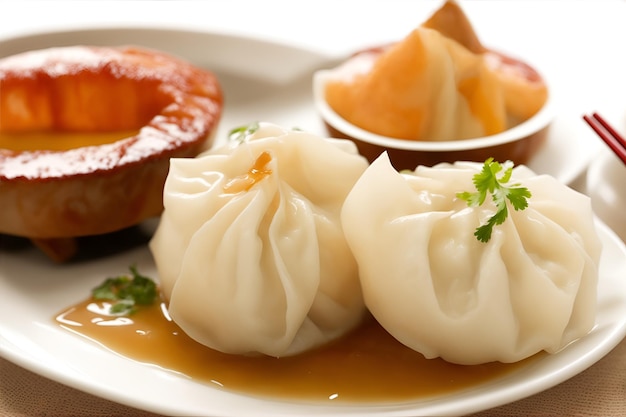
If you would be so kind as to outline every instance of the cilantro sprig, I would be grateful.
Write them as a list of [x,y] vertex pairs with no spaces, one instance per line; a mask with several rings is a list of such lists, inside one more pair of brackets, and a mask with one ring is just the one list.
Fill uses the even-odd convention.
[[485,224],[481,225],[475,230],[474,234],[479,241],[485,243],[490,240],[494,227],[503,223],[509,215],[507,200],[516,211],[523,210],[528,207],[528,200],[531,196],[531,192],[526,187],[522,187],[519,183],[509,184],[513,169],[513,162],[507,161],[502,164],[495,161],[490,157],[484,163],[481,171],[473,176],[473,182],[476,188],[477,192],[465,192],[457,193],[457,197],[466,201],[469,207],[476,207],[482,205],[485,201],[488,195],[490,195],[496,207],[496,212],[489,218]]
[[141,275],[137,270],[135,266],[130,266],[131,275],[122,275],[115,277],[109,277],[100,285],[92,289],[92,297],[97,300],[102,300],[113,301],[108,312],[113,315],[129,315],[133,313],[137,310],[137,306],[152,304],[158,298],[158,292],[156,284],[151,278]]

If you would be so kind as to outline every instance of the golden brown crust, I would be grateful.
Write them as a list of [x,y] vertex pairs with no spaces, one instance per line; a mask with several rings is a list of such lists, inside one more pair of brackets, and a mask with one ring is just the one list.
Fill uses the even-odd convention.
[[469,50],[476,54],[484,53],[488,50],[483,46],[475,32],[471,23],[458,3],[454,0],[447,0],[439,9],[432,14],[430,18],[423,23],[422,27],[433,29],[439,32],[446,37],[454,40]]
[[64,262],[75,256],[78,250],[77,238],[69,238],[38,239],[31,239],[31,242],[43,252],[50,259],[55,262],[60,263]]
[[35,151],[19,152],[0,149],[0,232],[33,238],[58,238],[107,233],[136,224],[145,219],[159,214],[162,209],[162,189],[169,166],[169,158],[195,156],[210,143],[222,113],[223,97],[219,82],[212,73],[160,52],[132,47],[109,48],[76,46],[29,52],[0,60],[0,132],[56,131],[97,132],[139,129],[139,134],[105,145],[84,147],[63,151]]

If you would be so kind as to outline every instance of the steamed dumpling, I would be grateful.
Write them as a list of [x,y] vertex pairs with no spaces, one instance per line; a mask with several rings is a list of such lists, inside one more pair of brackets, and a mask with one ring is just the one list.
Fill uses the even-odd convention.
[[340,211],[346,196],[368,164],[351,142],[325,139],[303,132],[287,130],[275,125],[262,124],[258,130],[237,146],[230,144],[192,159],[173,159],[164,189],[164,212],[150,245],[158,270],[162,289],[169,303],[168,310],[173,320],[191,337],[201,343],[219,351],[238,354],[259,353],[278,357],[297,353],[312,348],[342,335],[360,322],[365,310],[355,261],[346,242],[340,223]]
[[483,167],[479,164],[467,163],[441,164],[431,168],[421,166],[409,174],[399,173],[392,167],[386,154],[382,154],[364,173],[347,198],[342,213],[344,232],[359,266],[362,287],[366,305],[382,326],[399,341],[429,358],[440,357],[448,361],[461,364],[478,364],[492,361],[515,362],[541,351],[556,352],[570,342],[586,334],[594,325],[596,309],[596,290],[601,243],[596,232],[589,199],[548,176],[535,174],[525,166],[514,167],[511,181],[528,188],[532,194],[527,208],[519,211],[509,210],[508,220],[494,228],[490,241],[484,243],[477,240],[473,231],[495,212],[495,207],[489,199],[480,207],[468,207],[465,201],[456,197],[456,193],[475,190],[472,178]]

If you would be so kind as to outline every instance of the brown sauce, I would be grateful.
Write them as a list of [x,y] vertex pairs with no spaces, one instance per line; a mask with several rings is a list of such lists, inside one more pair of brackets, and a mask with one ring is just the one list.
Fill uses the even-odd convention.
[[267,176],[272,174],[271,169],[265,167],[271,160],[271,155],[267,152],[262,152],[253,165],[246,174],[237,177],[228,182],[224,187],[225,192],[233,194],[248,190]]
[[77,133],[73,132],[46,132],[0,133],[0,149],[6,149],[19,152],[44,150],[55,151],[64,151],[89,146],[98,146],[113,143],[119,140],[133,136],[138,135],[138,131],[126,131]]
[[176,324],[169,320],[163,303],[147,307],[131,316],[120,319],[102,314],[102,302],[87,300],[60,313],[56,318],[58,324],[99,343],[123,356],[184,374],[191,378],[218,388],[244,393],[248,395],[318,401],[369,402],[401,402],[449,394],[489,381],[513,372],[533,358],[512,364],[492,363],[470,366],[455,365],[439,359],[427,360],[420,354],[400,344],[372,319],[367,320],[363,325],[342,339],[321,348],[292,357],[242,356],[220,353],[197,343],[184,334]]

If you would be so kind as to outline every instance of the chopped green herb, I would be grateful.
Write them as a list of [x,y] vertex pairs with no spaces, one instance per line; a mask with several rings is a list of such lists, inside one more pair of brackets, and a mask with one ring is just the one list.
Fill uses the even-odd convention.
[[231,129],[229,132],[228,137],[229,140],[241,143],[245,141],[246,137],[256,132],[259,128],[259,122],[252,122],[250,124]]
[[531,197],[531,192],[525,187],[521,187],[519,183],[513,184],[507,184],[510,180],[513,168],[513,164],[510,160],[502,164],[493,161],[493,157],[486,160],[480,173],[475,174],[473,178],[473,182],[478,192],[465,192],[457,193],[457,197],[465,200],[470,207],[475,207],[483,204],[488,194],[490,194],[497,210],[495,214],[489,218],[487,222],[476,229],[474,234],[480,242],[487,242],[490,240],[494,226],[502,224],[508,216],[507,199],[515,210],[524,210],[528,205],[527,199]]
[[138,305],[150,305],[157,299],[158,295],[157,287],[154,281],[148,277],[141,275],[134,266],[130,266],[131,276],[125,275],[107,278],[102,284],[92,290],[92,297],[97,300],[104,300],[113,301],[109,313],[116,315],[129,315],[136,311]]

